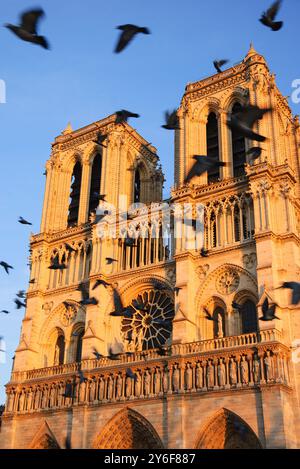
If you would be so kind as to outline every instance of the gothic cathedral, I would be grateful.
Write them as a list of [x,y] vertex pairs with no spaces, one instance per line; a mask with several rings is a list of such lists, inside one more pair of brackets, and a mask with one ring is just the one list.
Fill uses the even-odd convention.
[[[150,144],[127,123],[118,123],[113,115],[75,131],[69,126],[55,139],[46,169],[46,184],[40,233],[31,237],[31,275],[27,296],[27,306],[10,381],[6,387],[7,399],[2,418],[0,444],[2,448],[82,448],[129,449],[182,448],[300,448],[300,359],[297,355],[297,344],[300,340],[299,306],[291,305],[290,290],[279,288],[283,281],[299,281],[300,173],[299,161],[300,125],[279,90],[264,58],[251,47],[244,60],[230,69],[187,86],[178,111],[179,129],[175,131],[175,180],[169,201],[161,200],[164,178],[155,147]],[[266,138],[260,158],[250,163],[247,153],[252,144],[226,125],[228,115],[236,113],[244,103],[256,104],[261,108],[273,108],[254,127]],[[193,163],[192,155],[207,155],[227,164],[202,174],[186,184],[185,178]],[[266,299],[270,305],[277,305],[275,318],[269,321],[260,320]],[[98,132],[107,137],[102,145],[97,140]]]

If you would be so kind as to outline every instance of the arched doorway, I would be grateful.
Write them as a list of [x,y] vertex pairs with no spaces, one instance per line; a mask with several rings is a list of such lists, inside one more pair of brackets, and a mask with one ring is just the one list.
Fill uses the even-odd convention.
[[222,409],[209,420],[202,429],[198,438],[196,448],[199,449],[262,449],[262,446],[257,436],[247,423],[236,414],[226,409]]
[[98,449],[157,449],[164,448],[157,433],[151,424],[140,414],[130,409],[125,410],[120,412],[107,423],[102,431],[93,444],[93,448]]

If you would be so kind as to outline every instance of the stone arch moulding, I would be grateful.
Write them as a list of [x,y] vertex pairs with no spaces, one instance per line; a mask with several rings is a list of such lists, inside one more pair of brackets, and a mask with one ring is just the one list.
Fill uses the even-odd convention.
[[47,422],[48,421],[44,421],[35,435],[30,444],[28,448],[29,449],[60,449],[60,447],[56,439]]
[[[209,288],[210,285],[213,285],[213,290],[215,293],[215,282],[218,277],[221,273],[229,270],[233,270],[238,273],[240,277],[245,276],[248,281],[247,289],[255,295],[257,295],[258,288],[256,279],[246,270],[238,265],[226,263],[218,267],[212,272],[207,276],[203,284],[199,288],[196,294],[196,311],[200,311],[203,304],[207,304],[206,303],[212,295],[213,296],[212,292]],[[241,285],[242,283],[240,281],[239,286],[236,290],[235,295],[239,292],[239,287],[241,290],[245,290],[245,286]],[[203,295],[206,294],[206,296]]]
[[245,87],[238,87],[232,92],[230,92],[229,96],[228,96],[224,99],[222,103],[222,108],[226,111],[224,112],[230,113],[234,104],[237,102],[241,104],[242,105],[244,105],[249,93],[249,88]]
[[225,408],[222,408],[211,416],[202,427],[197,437],[196,443],[194,447],[197,449],[262,449],[263,447],[259,439],[256,434],[248,424],[243,419],[233,412]]
[[150,422],[139,413],[134,410],[127,408],[128,409],[122,410],[112,417],[95,439],[92,445],[92,449],[162,449],[163,447],[160,437]]
[[217,117],[219,116],[221,107],[221,104],[219,99],[210,97],[212,98],[208,98],[204,105],[196,107],[193,113],[193,118],[196,122],[199,121],[207,119],[208,115],[212,112],[215,113]]

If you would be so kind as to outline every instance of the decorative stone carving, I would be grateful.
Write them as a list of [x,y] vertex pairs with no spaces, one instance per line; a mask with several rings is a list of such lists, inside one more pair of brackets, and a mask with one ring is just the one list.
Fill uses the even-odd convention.
[[53,304],[52,300],[51,302],[47,302],[42,305],[42,308],[44,312],[46,315],[50,314],[51,311],[53,307],[54,302]]
[[265,370],[265,374],[267,382],[268,382],[274,379],[273,371],[272,367],[273,361],[272,357],[270,355],[270,351],[267,351],[264,360]]
[[260,380],[260,362],[259,358],[255,355],[253,361],[253,373],[254,383],[258,383]]
[[116,383],[116,398],[119,399],[122,397],[122,388],[123,380],[121,374],[118,374],[118,375]]
[[66,327],[70,325],[75,321],[77,314],[77,310],[75,306],[70,304],[66,305],[64,305],[64,309],[62,311],[60,315],[60,321],[62,325]]
[[206,264],[199,266],[196,270],[196,272],[200,279],[204,279],[207,275],[209,269],[209,265],[207,264]]
[[212,364],[211,360],[209,360],[207,366],[207,387],[209,388],[213,388],[214,386],[214,366]]
[[201,389],[203,385],[203,371],[202,367],[200,363],[197,363],[196,370],[196,389]]
[[226,382],[226,369],[222,359],[219,360],[218,369],[218,382],[221,387],[225,386]]
[[245,254],[243,257],[243,262],[245,267],[249,269],[253,268],[256,264],[256,254],[254,253],[250,253],[252,254]]
[[237,383],[237,365],[234,359],[235,358],[230,358],[229,368],[229,372],[230,384],[232,385],[236,385]]
[[245,356],[242,356],[241,359],[240,367],[241,375],[241,380],[242,384],[248,384],[249,380],[249,374],[248,363]]
[[227,295],[232,293],[237,290],[238,287],[240,282],[240,277],[237,271],[233,269],[228,269],[219,276],[216,281],[216,287],[218,292],[222,294],[226,294]]
[[172,382],[173,389],[176,393],[177,392],[179,391],[180,383],[180,372],[178,367],[175,363],[173,371]]
[[151,378],[149,373],[147,369],[144,375],[144,390],[145,396],[149,396],[150,392]]
[[190,363],[187,363],[187,364],[185,372],[185,389],[187,390],[191,390],[193,386],[193,374]]

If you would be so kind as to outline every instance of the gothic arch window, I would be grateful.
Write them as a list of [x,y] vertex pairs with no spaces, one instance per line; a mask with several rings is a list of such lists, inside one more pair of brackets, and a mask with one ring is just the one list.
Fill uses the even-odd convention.
[[134,173],[134,196],[133,201],[134,203],[138,203],[141,202],[141,177],[140,168],[136,168],[135,172]]
[[[232,142],[232,148],[233,170],[233,177],[237,177],[245,174],[244,164],[246,163],[246,156],[245,137],[241,136],[239,132],[235,130],[231,130]],[[240,111],[242,107],[238,102],[233,105],[231,113],[235,114]]]
[[256,307],[253,301],[249,300],[246,300],[242,306],[241,317],[242,329],[242,333],[244,334],[253,332],[257,332],[257,318]]
[[68,222],[68,227],[76,225],[78,221],[79,209],[80,198],[81,186],[82,171],[82,167],[81,162],[77,161],[73,169],[71,184],[70,201],[69,205]]
[[65,348],[65,338],[62,332],[60,332],[57,338],[54,350],[54,358],[53,362],[54,366],[56,365],[60,365],[64,364]]
[[[215,113],[211,112],[208,117],[206,128],[207,152],[207,156],[216,160],[217,162],[219,159],[219,143],[218,126],[218,122],[217,117]],[[214,168],[208,171],[208,183],[214,182],[220,179],[220,172],[219,168]]]
[[94,158],[92,167],[91,176],[90,192],[89,201],[89,214],[93,212],[97,209],[99,203],[100,187],[101,183],[102,161],[102,155],[98,153]]
[[75,360],[76,362],[80,362],[82,357],[82,341],[84,333],[84,330],[82,330],[76,334],[79,334],[77,335],[76,352]]
[[213,328],[214,338],[220,338],[225,336],[225,312],[223,308],[219,306],[218,306],[214,309],[213,316],[214,321],[213,324]]

